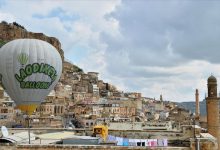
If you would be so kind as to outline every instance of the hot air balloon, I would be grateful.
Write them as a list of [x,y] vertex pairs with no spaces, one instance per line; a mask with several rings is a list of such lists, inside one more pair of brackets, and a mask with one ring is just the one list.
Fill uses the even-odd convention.
[[18,108],[30,115],[45,98],[54,87],[58,81],[61,75],[62,69],[62,62],[61,57],[55,47],[48,43],[44,41],[35,39],[18,39],[9,42],[0,48],[0,75],[2,79],[2,83],[6,91],[9,95],[15,102]]

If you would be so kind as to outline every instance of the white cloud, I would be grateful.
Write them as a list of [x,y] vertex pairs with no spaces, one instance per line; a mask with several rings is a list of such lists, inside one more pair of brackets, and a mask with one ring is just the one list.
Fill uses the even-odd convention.
[[203,2],[197,3],[185,1],[184,2],[172,1],[166,2],[160,1],[156,2],[150,1],[119,1],[121,0],[101,1],[97,0],[91,1],[87,0],[81,1],[64,1],[58,0],[52,1],[48,0],[32,1],[23,0],[17,1],[13,1],[9,0],[2,4],[0,14],[0,20],[5,20],[9,22],[15,21],[22,25],[28,30],[35,32],[42,32],[47,35],[57,37],[61,42],[66,57],[81,67],[86,71],[96,71],[100,73],[100,77],[105,81],[112,83],[124,91],[140,91],[146,96],[159,98],[159,94],[163,93],[165,99],[177,101],[188,100],[194,100],[194,94],[195,88],[200,89],[202,97],[206,90],[206,78],[212,73],[219,77],[219,67],[218,50],[220,46],[218,41],[220,33],[219,9],[215,2]]
[[0,10],[0,20],[4,21],[2,20],[9,22],[13,22],[15,19],[13,15],[9,13],[2,13]]

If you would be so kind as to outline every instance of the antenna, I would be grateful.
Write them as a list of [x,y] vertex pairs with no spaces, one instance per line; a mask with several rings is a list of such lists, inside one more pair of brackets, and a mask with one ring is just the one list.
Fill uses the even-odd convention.
[[4,125],[3,127],[2,125],[1,130],[3,137],[7,137],[9,135],[8,130]]

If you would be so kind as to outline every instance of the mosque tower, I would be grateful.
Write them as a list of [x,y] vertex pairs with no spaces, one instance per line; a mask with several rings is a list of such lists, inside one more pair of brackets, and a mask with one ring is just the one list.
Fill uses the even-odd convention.
[[163,97],[161,93],[160,98],[160,102],[163,102]]
[[196,104],[196,108],[195,115],[197,122],[199,120],[200,116],[200,110],[199,97],[199,93],[197,88],[196,90],[195,96]]
[[219,147],[220,149],[220,139],[219,132],[220,134],[219,127],[219,98],[217,96],[217,82],[216,78],[212,75],[208,78],[208,85],[207,83],[208,91],[208,97],[206,99],[207,118],[207,123],[208,133],[209,133],[215,137],[217,139]]

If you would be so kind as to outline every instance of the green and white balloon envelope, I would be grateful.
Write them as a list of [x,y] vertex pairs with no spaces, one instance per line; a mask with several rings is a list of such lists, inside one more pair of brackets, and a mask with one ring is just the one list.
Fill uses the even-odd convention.
[[60,55],[54,46],[44,41],[35,39],[18,39],[9,42],[0,48],[0,73],[2,78],[2,82],[4,87],[6,91],[9,95],[15,102],[18,108],[25,112],[29,114],[33,113],[33,112],[40,103],[45,100],[46,97],[49,93],[54,87],[58,81],[61,75],[62,71],[62,60]]

